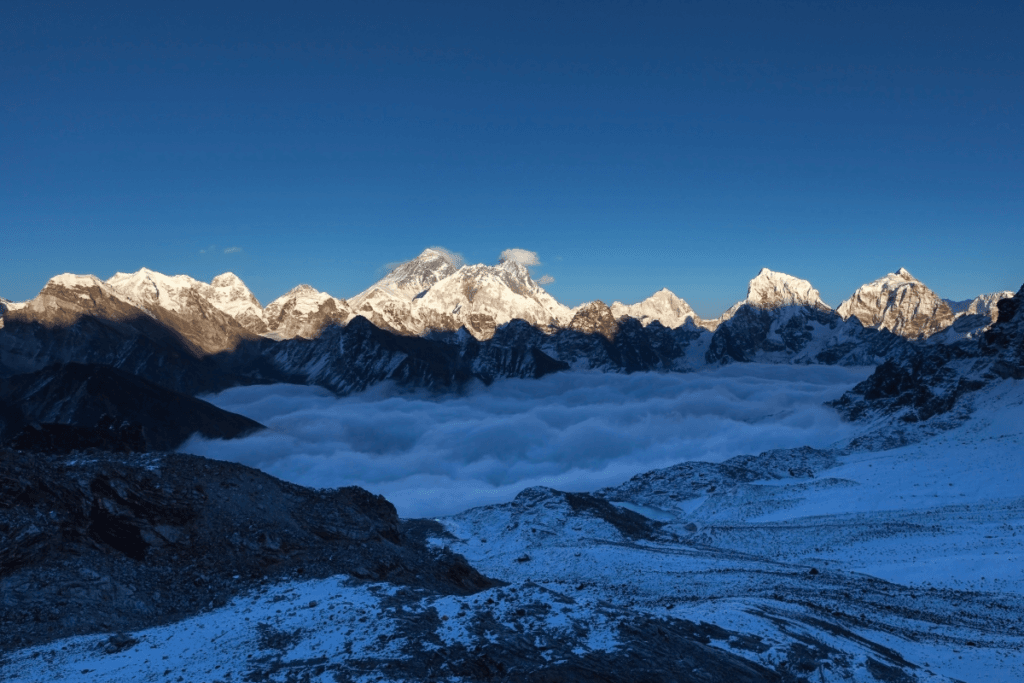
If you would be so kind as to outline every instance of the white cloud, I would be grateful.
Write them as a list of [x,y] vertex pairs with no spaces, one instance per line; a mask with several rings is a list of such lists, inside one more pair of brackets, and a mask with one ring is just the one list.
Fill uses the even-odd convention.
[[233,246],[235,247],[230,247],[225,249],[223,253],[228,254],[238,253],[242,251],[242,247]]
[[536,282],[540,285],[544,285],[551,284],[555,282],[555,278],[550,275],[546,274],[539,278]]
[[457,270],[465,264],[465,258],[460,254],[439,246],[433,246],[429,248],[440,253],[447,260],[450,265]]
[[402,393],[383,385],[357,396],[337,398],[322,388],[291,385],[238,387],[206,399],[221,407],[253,418],[269,428],[244,439],[225,441],[189,440],[180,450],[257,467],[275,476],[309,486],[358,485],[386,496],[404,517],[432,516],[457,512],[473,506],[509,500],[527,486],[540,485],[580,492],[620,483],[635,474],[687,460],[722,460],[741,453],[756,453],[772,448],[826,445],[851,435],[853,428],[822,404],[866,377],[868,370],[814,366],[804,367],[738,364],[713,371],[687,374],[608,374],[585,372],[559,373],[536,380],[507,380],[449,397]]
[[537,252],[514,248],[502,251],[499,257],[499,262],[513,261],[527,267],[540,265],[540,261]]

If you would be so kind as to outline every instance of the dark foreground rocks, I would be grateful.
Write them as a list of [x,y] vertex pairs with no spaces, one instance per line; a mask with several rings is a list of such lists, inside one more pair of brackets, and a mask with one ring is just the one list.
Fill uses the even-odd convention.
[[355,577],[429,588],[447,594],[469,594],[494,584],[456,555],[428,549],[420,534],[407,536],[391,503],[360,488],[315,490],[289,484],[242,465],[180,454],[123,454],[95,451],[66,456],[0,449],[0,624],[0,651],[75,634],[131,630],[178,619],[226,603],[229,598],[260,583],[295,577],[315,578],[344,573]]

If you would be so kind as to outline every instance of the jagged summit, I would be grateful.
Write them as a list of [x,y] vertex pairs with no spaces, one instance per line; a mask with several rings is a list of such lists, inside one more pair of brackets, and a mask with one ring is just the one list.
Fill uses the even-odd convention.
[[117,273],[105,282],[137,306],[152,313],[159,309],[185,315],[197,314],[206,302],[237,321],[247,331],[257,334],[267,331],[262,307],[254,295],[237,275],[229,272],[216,276],[209,285],[186,275],[168,276],[144,267],[134,273]]
[[385,289],[389,292],[402,298],[412,299],[443,278],[455,273],[460,263],[451,253],[434,248],[428,248],[415,258],[396,267],[367,291],[351,299],[355,304],[366,294],[376,288]]
[[281,297],[268,304],[264,311],[269,336],[276,338],[291,338],[299,336],[309,338],[316,337],[327,324],[344,324],[353,317],[350,307],[347,302],[320,291],[307,284],[300,284]]
[[438,248],[428,248],[415,258],[405,262],[392,269],[386,276],[367,289],[349,300],[353,314],[365,317],[376,326],[403,334],[420,334],[422,330],[413,319],[413,300],[421,296],[431,287],[443,279],[455,273],[460,261],[454,254]]
[[855,316],[865,327],[888,330],[910,339],[924,338],[944,329],[953,323],[955,316],[950,306],[935,293],[914,277],[904,267],[899,270],[862,286],[848,299],[841,304],[837,311],[844,320]]
[[572,310],[558,302],[532,279],[526,266],[513,259],[507,259],[494,266],[480,264],[461,267],[458,271],[438,282],[414,302],[413,314],[421,330],[452,330],[464,327],[479,339],[489,339],[496,327],[516,319],[521,319],[535,326],[548,329],[566,325],[572,318]]
[[656,321],[670,329],[678,328],[690,321],[699,322],[699,319],[687,302],[677,296],[667,288],[663,288],[646,299],[638,303],[626,305],[616,301],[610,307],[611,312],[615,319],[630,317],[640,321],[644,327]]
[[749,282],[747,298],[744,303],[759,308],[769,309],[787,306],[807,306],[826,311],[833,310],[821,300],[819,292],[807,281],[786,274],[773,271],[767,268],[762,268],[758,275]]
[[586,303],[574,309],[574,315],[568,327],[574,330],[588,334],[600,334],[612,342],[618,330],[618,324],[610,308],[600,300]]

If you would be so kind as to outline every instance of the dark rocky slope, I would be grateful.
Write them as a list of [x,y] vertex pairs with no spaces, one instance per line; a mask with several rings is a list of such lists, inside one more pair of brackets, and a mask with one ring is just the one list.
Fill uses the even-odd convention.
[[[225,411],[199,399],[165,389],[153,383],[112,367],[70,363],[50,366],[41,371],[7,378],[0,386],[0,402],[4,407],[0,422],[0,443],[9,442],[24,449],[66,452],[89,446],[105,447],[117,450],[172,450],[195,432],[209,438],[229,439],[245,435],[262,428],[260,424],[248,418]],[[113,441],[93,432],[97,430],[119,434]],[[56,425],[80,427],[79,431],[63,429]],[[118,438],[124,447],[116,447]]]
[[456,555],[426,548],[422,530],[404,528],[390,502],[356,487],[318,491],[289,484],[242,465],[180,454],[127,455],[96,451],[74,456],[59,456],[0,449],[0,624],[0,651],[76,634],[131,630],[174,620],[223,604],[232,596],[258,584],[296,576],[323,577],[343,572],[356,577],[422,587],[445,594],[470,594],[494,584]]

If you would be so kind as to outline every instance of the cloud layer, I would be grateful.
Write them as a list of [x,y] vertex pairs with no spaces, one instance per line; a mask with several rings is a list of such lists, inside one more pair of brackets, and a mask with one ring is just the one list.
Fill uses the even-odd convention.
[[188,440],[181,450],[210,457],[241,462],[298,484],[325,487],[358,485],[386,496],[404,517],[433,516],[454,513],[477,505],[506,501],[528,486],[543,485],[570,491],[584,491],[617,484],[638,473],[692,459],[719,461],[738,454],[805,445],[824,446],[852,435],[851,428],[822,404],[867,376],[869,370],[827,367],[758,366],[744,364],[693,374],[644,374],[558,373],[539,380],[508,380],[473,389],[461,396],[440,398],[380,387],[355,397],[337,398],[320,388],[291,385],[239,387],[206,399],[225,409],[245,415],[269,426],[268,430],[237,441]]
[[499,262],[513,261],[527,267],[536,266],[541,264],[538,254],[532,251],[515,248],[503,250],[499,257]]

